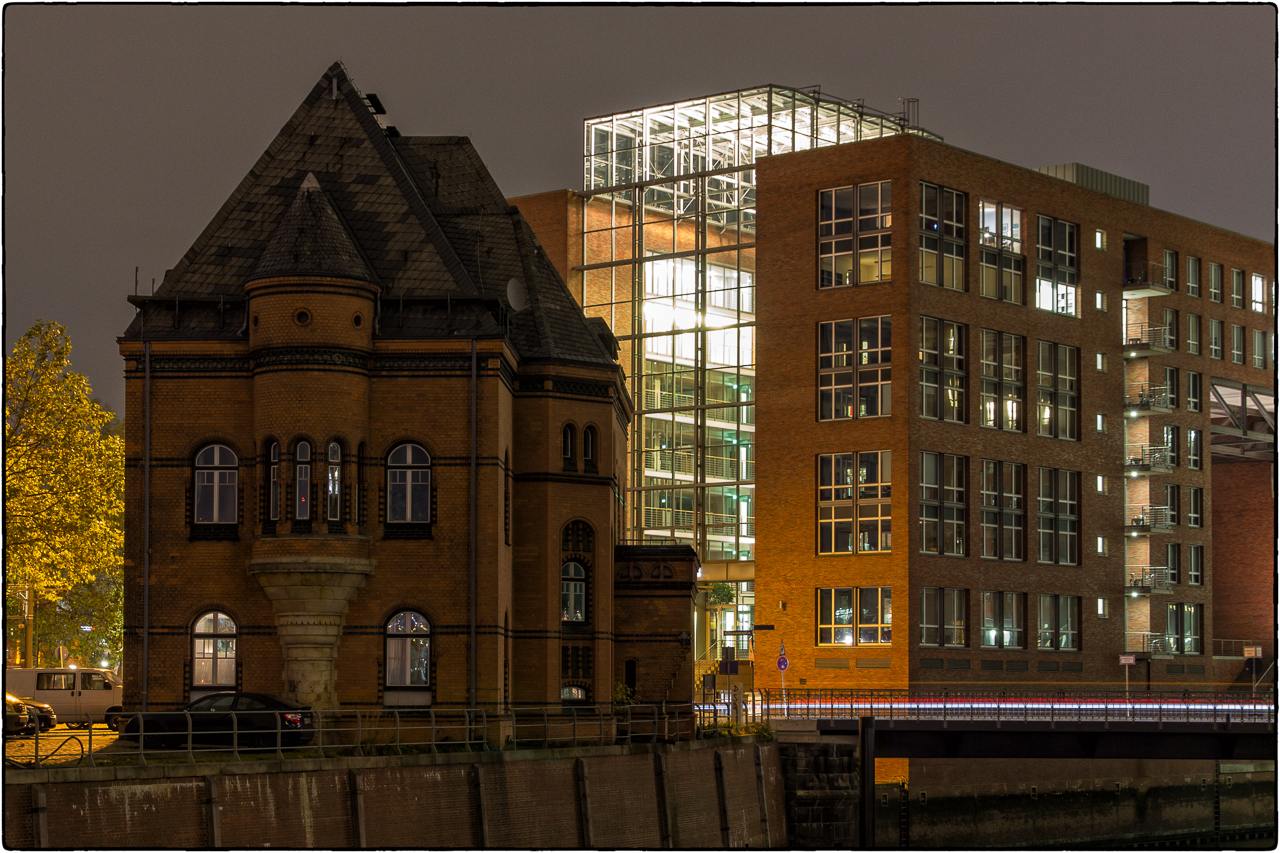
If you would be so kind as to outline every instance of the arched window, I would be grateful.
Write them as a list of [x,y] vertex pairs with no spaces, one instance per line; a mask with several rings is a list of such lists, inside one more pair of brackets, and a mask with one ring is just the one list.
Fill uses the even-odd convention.
[[387,459],[387,523],[426,523],[431,521],[430,478],[430,456],[424,448],[416,444],[405,443],[392,450]]
[[214,444],[203,448],[197,455],[195,461],[195,523],[200,524],[234,524],[237,519],[237,456],[231,449],[221,444]]
[[576,438],[575,427],[571,424],[567,424],[563,427],[562,434],[562,448],[563,466],[564,470],[572,471],[576,471],[576,448],[575,450]]
[[295,466],[296,485],[295,500],[295,518],[299,520],[310,520],[310,513],[309,494],[310,490],[311,474],[310,457],[311,459],[310,442],[302,441],[296,445]]
[[597,435],[595,426],[588,426],[584,428],[582,438],[584,471],[589,472],[594,472],[598,470],[596,455],[597,453]]
[[276,441],[270,445],[269,455],[270,459],[269,474],[268,514],[271,521],[279,520],[280,494],[279,469],[279,445]]
[[215,611],[204,614],[197,619],[193,628],[192,687],[234,687],[236,682],[236,639],[237,627],[235,621],[225,613]]
[[569,622],[586,622],[586,575],[585,568],[579,563],[572,560],[563,564],[562,569],[562,621]]
[[579,686],[563,686],[561,694],[562,700],[568,702],[585,702],[587,697],[586,688]]
[[341,487],[341,450],[337,442],[331,442],[328,446],[327,499],[327,521],[340,521]]
[[386,656],[386,688],[427,687],[430,683],[430,625],[425,616],[413,611],[401,611],[388,621],[385,632]]

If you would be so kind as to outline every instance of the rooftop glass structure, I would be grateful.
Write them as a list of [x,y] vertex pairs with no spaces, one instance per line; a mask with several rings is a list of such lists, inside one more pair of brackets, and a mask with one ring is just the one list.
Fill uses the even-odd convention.
[[905,133],[941,139],[911,125],[905,116],[884,113],[812,90],[769,85],[588,119],[584,122],[584,188],[581,301],[588,316],[604,317],[618,338],[636,412],[629,451],[628,529],[630,538],[692,544],[705,562],[754,560],[755,290],[756,158]]

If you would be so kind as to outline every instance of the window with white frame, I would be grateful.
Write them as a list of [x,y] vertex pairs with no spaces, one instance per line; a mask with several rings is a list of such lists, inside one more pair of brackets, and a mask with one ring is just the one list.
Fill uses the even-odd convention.
[[1163,253],[1164,262],[1163,277],[1163,282],[1165,286],[1174,291],[1177,291],[1177,273],[1178,269],[1177,256],[1177,252],[1165,249]]
[[1210,268],[1209,291],[1209,298],[1211,302],[1222,303],[1223,299],[1223,265],[1216,263],[1211,263]]
[[431,627],[426,617],[416,611],[403,611],[394,615],[385,625],[385,687],[390,688],[421,688],[430,686],[430,643]]
[[1224,325],[1223,321],[1211,318],[1209,328],[1209,355],[1210,359],[1223,360],[1223,337]]
[[1245,272],[1242,270],[1232,269],[1231,292],[1231,306],[1234,308],[1244,308]]
[[965,423],[967,416],[966,383],[966,325],[926,317],[921,317],[920,372],[921,394],[921,416],[957,423]]
[[1079,596],[1046,594],[1040,594],[1038,598],[1037,619],[1037,649],[1044,650],[1078,651],[1080,647],[1079,626]]
[[968,645],[967,630],[967,591],[963,589],[921,587],[920,632],[920,646],[964,647]]
[[1037,370],[1038,384],[1038,435],[1077,441],[1079,437],[1078,418],[1078,348],[1044,341],[1039,341]]
[[920,518],[921,552],[951,556],[965,556],[967,535],[966,457],[922,451],[920,457]]
[[884,645],[891,643],[891,626],[892,608],[890,587],[860,587],[858,591],[858,645]]
[[1194,528],[1199,528],[1203,527],[1203,519],[1204,515],[1203,504],[1203,489],[1200,487],[1189,487],[1189,496],[1188,525]]
[[1200,297],[1200,282],[1201,264],[1199,258],[1187,257],[1187,263],[1186,280],[1187,284],[1186,289],[1186,294],[1191,297]]
[[326,484],[326,515],[328,521],[339,521],[341,517],[342,457],[340,446],[335,442],[330,442],[327,451],[328,462]]
[[[891,187],[889,181],[825,190],[819,193],[819,289],[871,283],[891,279]],[[853,271],[857,257],[857,272]]]
[[1192,429],[1187,429],[1187,467],[1194,470],[1198,470],[1202,469],[1202,454],[1203,450],[1202,445],[1202,430]]
[[1107,247],[1106,238],[1106,232],[1098,228],[1095,232],[1095,248],[1098,250],[1105,251]]
[[1176,654],[1197,655],[1202,653],[1201,635],[1202,613],[1203,605],[1188,603],[1168,603],[1166,607],[1166,640],[1169,650]]
[[1266,280],[1264,276],[1257,274],[1253,274],[1251,278],[1251,293],[1250,306],[1252,311],[1260,313],[1265,313],[1266,308],[1265,303],[1266,295]]
[[819,323],[819,420],[834,420],[891,415],[892,372],[891,361],[892,344],[890,315]]
[[1020,561],[1024,560],[1024,495],[1025,469],[1022,464],[987,460],[982,460],[981,500],[982,506],[982,557],[1001,560]]
[[427,451],[418,444],[406,443],[395,447],[387,457],[387,523],[392,524],[429,523],[431,519],[431,458]]
[[1167,458],[1170,465],[1176,468],[1180,463],[1180,458],[1179,454],[1180,448],[1180,426],[1165,424],[1162,429],[1163,437],[1163,443],[1167,450]]
[[965,225],[966,197],[964,193],[921,182],[920,243],[920,281],[924,283],[961,291],[965,291]]
[[1016,304],[1024,304],[1024,269],[1022,219],[1022,210],[1011,206],[982,199],[979,203],[980,237],[980,292],[983,297]]
[[201,615],[194,624],[192,632],[193,651],[192,658],[192,687],[211,687],[234,688],[236,684],[236,648],[237,624],[227,613],[213,611]]
[[1038,216],[1036,299],[1036,308],[1073,316],[1077,316],[1077,260],[1078,246],[1077,225],[1045,216]]
[[1245,327],[1233,324],[1231,327],[1231,362],[1237,364],[1244,364],[1245,337]]
[[194,465],[195,478],[194,523],[199,524],[235,524],[237,520],[238,482],[238,457],[228,446],[214,443],[203,448],[196,454]]
[[1203,585],[1204,579],[1204,545],[1191,545],[1189,551],[1188,585]]
[[1165,500],[1164,501],[1168,514],[1168,523],[1172,525],[1179,525],[1181,516],[1180,511],[1181,506],[1180,497],[1180,487],[1176,484],[1165,484],[1164,489]]
[[1168,578],[1170,583],[1175,585],[1181,583],[1181,547],[1179,543],[1166,543],[1165,548],[1165,565]]
[[1190,412],[1197,412],[1201,411],[1201,403],[1202,375],[1198,372],[1187,372],[1187,410]]
[[1024,338],[982,328],[981,333],[981,426],[1013,432],[1023,432]]
[[982,627],[980,643],[982,647],[994,648],[1025,649],[1025,593],[997,591],[982,591]]
[[1187,352],[1191,354],[1200,354],[1201,350],[1201,317],[1198,315],[1188,315],[1187,334]]
[[1255,368],[1266,369],[1266,336],[1265,332],[1258,330],[1253,331],[1252,364]]
[[1166,330],[1166,345],[1175,350],[1179,348],[1178,338],[1180,330],[1178,314],[1177,310],[1169,308],[1163,308],[1163,323]]
[[1080,495],[1079,472],[1043,468],[1039,468],[1038,524],[1039,562],[1063,565],[1077,565],[1079,561],[1079,509]]
[[1178,368],[1169,366],[1163,368],[1164,381],[1169,407],[1178,408],[1179,389],[1179,383]]
[[582,564],[575,561],[567,561],[562,566],[562,580],[561,584],[562,600],[562,621],[569,622],[586,622],[586,573],[585,568]]

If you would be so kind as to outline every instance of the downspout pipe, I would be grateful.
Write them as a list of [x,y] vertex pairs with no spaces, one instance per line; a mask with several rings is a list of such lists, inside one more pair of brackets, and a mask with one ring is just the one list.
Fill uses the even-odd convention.
[[[151,418],[150,394],[151,374],[151,342],[144,342],[144,411],[143,508],[144,512],[143,529],[143,548],[142,665],[141,702],[143,711],[148,710],[149,640],[149,586],[150,564],[150,504]],[[145,309],[143,315],[143,328],[145,334]]]
[[470,707],[473,711],[477,706],[477,523],[477,424],[478,402],[478,364],[477,339],[471,338],[471,347],[470,480],[470,527],[469,556],[470,596],[470,656],[469,681]]

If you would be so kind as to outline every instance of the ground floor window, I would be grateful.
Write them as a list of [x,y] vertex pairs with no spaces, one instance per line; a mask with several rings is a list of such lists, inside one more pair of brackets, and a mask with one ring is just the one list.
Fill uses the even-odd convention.
[[202,615],[196,622],[193,630],[192,683],[194,687],[234,687],[236,682],[236,639],[237,627],[235,621],[225,613],[214,611]]

